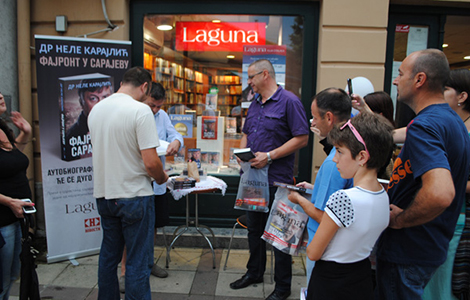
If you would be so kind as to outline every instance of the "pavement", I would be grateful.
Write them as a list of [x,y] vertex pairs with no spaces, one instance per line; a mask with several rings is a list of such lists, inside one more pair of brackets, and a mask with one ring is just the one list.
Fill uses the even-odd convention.
[[[240,278],[246,271],[246,266],[249,256],[249,252],[246,248],[246,230],[237,229],[228,260],[226,271],[224,265],[227,252],[227,245],[232,229],[213,229],[215,233],[215,241],[210,237],[211,242],[216,246],[215,253],[216,268],[213,270],[213,260],[211,250],[202,237],[194,231],[189,231],[182,236],[188,236],[187,242],[183,239],[177,241],[170,253],[171,261],[167,270],[170,275],[166,278],[150,277],[152,299],[178,300],[187,299],[196,300],[265,299],[274,289],[274,285],[271,281],[271,250],[266,251],[268,260],[263,283],[252,285],[246,288],[238,290],[233,290],[229,287],[230,283]],[[78,258],[73,261],[66,261],[47,264],[44,253],[37,260],[37,272],[40,285],[40,291],[41,299],[78,300],[96,300],[98,293],[97,277],[98,265],[98,255]],[[300,289],[306,286],[305,253],[293,257],[293,274],[291,295],[288,299],[300,299]],[[159,245],[158,240],[154,249],[154,257],[160,267],[165,268],[166,262],[166,249],[164,245]],[[19,279],[12,287],[10,295],[11,300],[19,300]],[[203,242],[198,244],[194,242],[195,238]],[[124,293],[120,299],[125,299]]]

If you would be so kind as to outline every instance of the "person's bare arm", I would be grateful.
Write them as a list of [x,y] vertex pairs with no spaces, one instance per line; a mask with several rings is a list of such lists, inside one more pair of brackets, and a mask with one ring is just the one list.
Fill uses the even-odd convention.
[[404,143],[406,138],[406,127],[401,127],[403,128],[398,128],[393,131],[393,137],[394,143]]
[[11,115],[11,119],[13,123],[20,131],[20,133],[16,139],[16,147],[21,151],[23,151],[28,143],[31,141],[32,133],[32,129],[31,125],[27,122],[19,112],[12,112]]
[[451,174],[449,170],[442,168],[437,168],[429,171],[422,175],[422,186],[411,203],[406,209],[402,209],[392,204],[391,207],[389,227],[397,229],[421,225],[433,220],[443,212],[444,212],[447,207],[450,206],[455,196],[455,190]]
[[169,144],[167,148],[167,152],[166,155],[173,155],[177,153],[181,145],[181,142],[179,140],[175,139],[174,141]]
[[373,113],[373,112],[362,97],[356,94],[352,94],[352,102],[351,100],[352,107],[361,112]]
[[[288,155],[308,145],[308,135],[299,135],[301,136],[296,136],[290,139],[278,148],[268,151],[270,154],[272,160],[279,159]],[[250,161],[252,166],[256,168],[262,168],[268,164],[267,152],[258,152],[254,154],[257,156]]]
[[155,148],[151,148],[142,150],[141,151],[142,158],[147,172],[149,176],[155,180],[157,184],[161,184],[165,183],[168,179],[168,175],[164,172],[162,162],[158,156]]
[[320,260],[324,252],[331,240],[339,229],[338,225],[327,215],[323,219],[318,228],[311,242],[307,248],[307,254],[309,259],[313,261]]
[[290,191],[288,198],[290,201],[296,204],[299,204],[307,215],[319,223],[321,222],[323,217],[324,211],[317,209],[313,203],[295,191]]
[[15,217],[19,218],[23,218],[24,216],[23,207],[26,206],[34,206],[34,203],[30,202],[26,202],[19,199],[9,197],[2,194],[0,194],[0,204],[10,208],[15,216]]

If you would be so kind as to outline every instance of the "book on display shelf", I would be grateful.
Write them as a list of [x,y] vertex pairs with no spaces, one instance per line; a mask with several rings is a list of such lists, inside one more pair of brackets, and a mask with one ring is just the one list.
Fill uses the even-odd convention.
[[188,161],[193,161],[197,163],[198,168],[201,168],[201,149],[199,148],[189,148],[188,151]]
[[229,159],[229,165],[232,166],[238,166],[238,163],[236,158],[234,154],[234,150],[237,148],[230,148]]
[[217,109],[218,95],[219,94],[206,94],[206,110],[215,110]]
[[232,134],[236,134],[237,132],[237,121],[236,117],[226,117],[225,119],[225,123],[226,133]]
[[185,146],[183,146],[174,156],[174,162],[177,163],[185,163]]
[[254,153],[251,150],[251,148],[244,148],[240,149],[234,149],[233,154],[235,155],[241,160],[246,162],[256,157]]
[[169,116],[172,124],[177,131],[185,138],[190,138],[193,136],[194,116],[193,114],[170,114]]
[[204,164],[209,164],[209,152],[205,151],[202,151],[201,154],[201,163]]
[[212,116],[202,116],[202,126],[201,130],[202,130],[201,134],[201,138],[204,139],[213,139],[213,140],[217,139],[217,137],[218,117]]
[[219,152],[209,152],[209,158],[208,156],[209,162],[209,164],[213,166],[219,166],[219,162],[220,154]]

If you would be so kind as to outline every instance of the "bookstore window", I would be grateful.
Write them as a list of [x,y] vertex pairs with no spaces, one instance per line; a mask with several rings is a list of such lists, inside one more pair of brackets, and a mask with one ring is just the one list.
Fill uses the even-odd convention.
[[233,15],[185,15],[146,15],[144,21],[144,67],[152,73],[153,79],[163,85],[166,91],[166,97],[162,109],[166,111],[176,129],[183,135],[185,146],[175,157],[166,157],[167,168],[172,168],[176,171],[185,167],[185,162],[193,156],[201,162],[201,168],[213,174],[239,175],[239,167],[232,152],[239,147],[245,117],[249,106],[254,96],[247,82],[247,70],[250,63],[260,59],[269,59],[275,68],[277,83],[301,98],[301,87],[303,36],[303,18],[299,16]]

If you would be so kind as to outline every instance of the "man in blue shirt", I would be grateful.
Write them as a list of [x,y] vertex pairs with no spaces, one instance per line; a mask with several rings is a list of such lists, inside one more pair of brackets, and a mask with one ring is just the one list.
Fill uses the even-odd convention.
[[[314,186],[305,182],[298,185],[313,190],[311,201],[303,197],[298,192],[291,192],[289,199],[294,203],[300,204],[304,211],[310,216],[307,226],[309,239],[308,243],[310,244],[322,218],[326,203],[331,195],[335,192],[341,189],[346,189],[353,186],[353,179],[342,179],[333,158],[336,152],[334,146],[322,164],[316,177]],[[316,130],[320,136],[327,136],[334,126],[349,119],[351,112],[351,100],[344,90],[336,88],[327,88],[316,95],[313,100],[311,106],[312,120],[311,125],[312,131]],[[310,260],[307,256],[307,286],[309,281],[315,262]]]
[[446,259],[449,242],[453,235],[459,214],[464,200],[470,165],[470,142],[467,130],[462,120],[449,106],[445,101],[443,93],[445,84],[450,74],[449,65],[444,53],[435,49],[427,49],[411,53],[401,64],[398,76],[392,83],[397,86],[398,100],[408,105],[418,115],[408,124],[405,143],[395,162],[388,189],[391,205],[389,226],[378,240],[377,261],[377,282],[376,299],[421,299],[424,288],[435,271]]
[[[184,145],[184,140],[181,134],[177,132],[171,122],[167,113],[161,109],[165,98],[165,90],[161,84],[156,82],[152,82],[150,94],[145,101],[143,102],[149,106],[154,114],[155,121],[158,133],[159,139],[169,142],[166,155],[175,155]],[[155,236],[157,232],[157,229],[168,225],[169,221],[169,206],[166,185],[166,183],[160,185],[153,181],[153,188],[155,196]],[[164,278],[168,276],[167,272],[155,263],[152,268],[151,274],[157,277]],[[121,292],[124,292],[124,285],[123,280],[125,273],[125,251],[121,265],[121,271],[120,288]],[[161,155],[160,158],[165,169],[165,156]]]
[[[248,69],[248,83],[256,94],[248,110],[243,130],[243,134],[240,144],[240,148],[250,147],[257,157],[250,160],[252,168],[262,168],[269,164],[268,177],[270,189],[270,205],[272,204],[277,188],[272,185],[274,181],[292,184],[294,167],[295,152],[307,145],[309,130],[305,110],[297,96],[277,85],[273,66],[269,61],[264,59],[253,62]],[[257,212],[247,211],[248,237],[250,256],[247,266],[247,272],[242,278],[230,284],[231,289],[242,289],[252,284],[262,282],[266,266],[266,244],[261,238],[269,214]],[[282,300],[287,299],[291,292],[292,266],[292,260],[291,256],[274,248],[275,260],[275,290],[268,296],[266,300]]]

